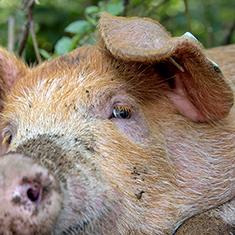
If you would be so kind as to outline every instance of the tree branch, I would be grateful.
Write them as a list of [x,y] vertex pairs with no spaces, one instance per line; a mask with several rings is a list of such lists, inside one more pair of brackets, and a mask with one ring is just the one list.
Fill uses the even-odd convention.
[[15,22],[15,18],[12,16],[10,16],[8,20],[8,44],[7,48],[9,52],[12,52],[14,49],[14,34]]
[[184,0],[185,10],[186,17],[187,21],[188,30],[191,32],[192,32],[191,29],[191,23],[189,11],[188,6],[187,0]]
[[31,20],[32,20],[34,8],[34,1],[33,1],[29,8],[27,19],[26,27],[24,33],[23,38],[18,51],[19,56],[21,56],[26,44],[28,36],[30,25]]
[[140,15],[143,16],[148,16],[153,12],[163,5],[164,5],[170,0],[163,0],[163,1],[154,7],[153,7],[150,9],[146,11],[142,14]]
[[33,41],[34,48],[37,59],[39,64],[43,61],[42,60],[38,49],[38,44],[37,42],[35,33],[34,28],[34,23],[32,20],[30,24],[31,33]]
[[231,43],[232,36],[235,29],[235,20],[232,26],[229,31],[229,33],[226,38],[225,43],[225,45],[227,45]]
[[124,0],[124,11],[123,16],[127,16],[129,4],[130,4],[130,0]]

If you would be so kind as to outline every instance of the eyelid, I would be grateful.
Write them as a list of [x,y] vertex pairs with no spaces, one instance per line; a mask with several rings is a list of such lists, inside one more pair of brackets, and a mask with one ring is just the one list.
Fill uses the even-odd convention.
[[113,108],[113,109],[117,108],[115,109],[126,110],[130,110],[132,114],[133,113],[136,111],[128,105],[116,104],[115,104]]
[[2,138],[4,139],[9,135],[15,136],[14,135],[15,131],[14,133],[13,129],[11,125],[9,125],[5,127],[2,132]]

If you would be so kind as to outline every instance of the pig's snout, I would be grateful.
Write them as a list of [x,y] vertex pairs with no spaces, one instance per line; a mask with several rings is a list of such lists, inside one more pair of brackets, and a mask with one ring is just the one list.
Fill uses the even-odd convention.
[[31,159],[18,153],[11,153],[0,157],[0,234],[15,234],[19,235],[24,234],[24,235],[33,234],[51,234],[53,227],[62,207],[62,197],[60,185],[52,174],[47,169],[36,163]]

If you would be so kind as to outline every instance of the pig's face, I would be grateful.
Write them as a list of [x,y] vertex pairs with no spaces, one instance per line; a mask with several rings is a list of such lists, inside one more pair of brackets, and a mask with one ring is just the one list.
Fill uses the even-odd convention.
[[[189,37],[172,38],[157,24],[149,20],[141,20],[139,32],[146,29],[148,25],[162,32],[157,35],[160,39],[150,46],[153,35],[147,32],[150,38],[144,43],[136,46],[131,34],[119,46],[119,34],[114,37],[110,32],[123,31],[121,26],[111,27],[109,22],[120,20],[127,28],[134,25],[131,20],[117,19],[105,14],[102,19],[100,25],[101,42],[100,46],[80,48],[64,56],[31,69],[25,67],[22,62],[1,49],[0,63],[2,84],[2,108],[1,127],[3,140],[2,152],[8,152],[0,161],[0,176],[5,183],[0,189],[0,234],[6,234],[162,234],[171,233],[184,219],[205,208],[214,206],[231,198],[234,189],[226,190],[226,195],[222,198],[223,187],[214,196],[214,202],[209,201],[203,208],[199,205],[195,206],[198,195],[207,192],[210,187],[210,182],[193,194],[186,186],[189,181],[190,189],[194,187],[192,176],[200,178],[200,174],[204,173],[204,167],[200,167],[201,151],[203,140],[192,142],[192,131],[206,139],[214,127],[219,128],[216,122],[227,116],[233,101],[233,94],[229,83],[223,76],[218,68],[206,58],[197,42]],[[177,140],[184,141],[183,135],[190,138],[181,146],[185,152],[191,148],[189,158],[182,160],[188,155],[177,152]],[[150,47],[161,47],[161,38],[168,42],[154,54]],[[222,127],[224,135],[231,134],[226,127]],[[193,75],[192,63],[197,68],[197,75]],[[214,163],[209,158],[204,164]],[[207,169],[208,175],[215,166]],[[200,163],[191,167],[194,164],[196,158]],[[184,166],[189,165],[189,174]],[[140,21],[134,17],[133,23]],[[205,156],[211,150],[205,150]],[[176,59],[181,65],[175,64]],[[179,173],[182,169],[185,174]],[[195,58],[188,57],[192,54]]]
[[[76,51],[70,56],[66,56],[52,62],[46,63],[39,67],[27,71],[25,77],[18,81],[6,98],[6,105],[2,114],[3,145],[8,148],[8,152],[20,153],[30,157],[50,171],[60,184],[62,201],[53,206],[57,209],[61,208],[58,214],[54,213],[52,216],[45,216],[48,221],[48,231],[55,231],[55,233],[84,230],[91,233],[104,234],[109,230],[114,234],[118,231],[133,231],[133,228],[129,228],[129,223],[134,223],[140,219],[138,215],[143,209],[140,202],[142,195],[147,193],[150,182],[163,181],[159,183],[158,195],[151,195],[154,191],[149,193],[148,200],[152,200],[152,204],[165,205],[166,208],[171,207],[169,203],[172,199],[165,193],[175,186],[170,162],[166,154],[165,145],[158,126],[151,119],[146,117],[146,108],[142,108],[133,87],[116,78],[104,56],[97,49],[89,48],[83,52],[93,57],[78,55]],[[38,209],[37,216],[47,214],[50,206],[39,209],[40,205],[46,204],[43,195],[39,200],[30,204],[30,209],[32,216]],[[46,222],[42,219],[31,233],[42,226]],[[7,207],[12,210],[7,212],[14,214],[14,209]],[[166,220],[164,211],[161,219]],[[157,132],[159,133],[157,139],[153,135]],[[78,63],[79,57],[85,60]],[[22,208],[23,213],[29,208]],[[156,165],[158,170],[151,169]],[[151,158],[155,154],[158,159]],[[87,61],[91,64],[88,69]],[[69,64],[70,71],[66,72]],[[155,208],[148,208],[149,212]],[[25,222],[29,221],[28,216]],[[26,166],[25,171],[29,171]],[[125,219],[125,223],[120,221]],[[150,173],[154,170],[155,174]]]

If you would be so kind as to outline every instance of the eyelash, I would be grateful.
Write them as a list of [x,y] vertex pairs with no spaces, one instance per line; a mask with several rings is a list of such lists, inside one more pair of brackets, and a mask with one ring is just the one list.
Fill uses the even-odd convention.
[[125,119],[129,119],[134,111],[132,108],[126,105],[115,105],[113,109],[112,116],[112,118]]
[[3,145],[5,145],[9,146],[11,144],[12,140],[12,133],[8,131],[8,133],[7,131],[3,140]]

